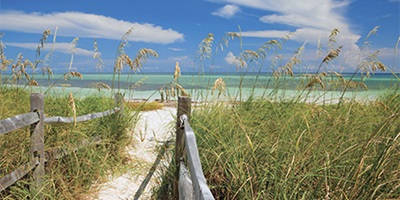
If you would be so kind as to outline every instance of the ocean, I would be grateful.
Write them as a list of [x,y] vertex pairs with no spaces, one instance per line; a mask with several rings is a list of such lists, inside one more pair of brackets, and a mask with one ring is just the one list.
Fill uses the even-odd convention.
[[[31,87],[33,92],[45,93],[47,95],[66,95],[71,92],[76,97],[84,97],[90,95],[111,95],[116,92],[124,93],[127,100],[140,99],[156,100],[161,98],[160,89],[169,90],[171,83],[177,83],[183,87],[191,96],[193,100],[198,101],[217,99],[235,98],[237,100],[244,100],[250,96],[263,98],[284,99],[290,99],[306,93],[308,101],[327,100],[336,101],[343,92],[343,87],[334,87],[328,82],[339,79],[333,75],[327,75],[323,81],[325,89],[321,89],[321,85],[316,85],[316,89],[311,91],[304,89],[307,81],[304,75],[296,74],[294,78],[287,76],[282,76],[277,79],[270,74],[266,73],[255,74],[225,73],[203,74],[183,74],[175,82],[172,74],[139,74],[123,74],[118,77],[111,74],[84,74],[82,79],[74,77],[66,81],[61,73],[50,76],[37,75],[33,78],[39,83],[39,87]],[[390,89],[400,85],[399,74],[396,75],[384,73],[374,74],[369,78],[365,79],[363,83],[367,86],[367,90],[360,88],[348,90],[345,94],[345,98],[355,98],[361,100],[373,100]],[[211,93],[214,82],[217,78],[222,78],[226,85],[226,91],[219,95],[217,90],[213,95]],[[100,91],[92,84],[101,82],[115,89],[110,90],[102,89]],[[343,78],[349,80],[354,74],[342,74]],[[361,77],[357,75],[351,79],[354,81],[360,81]],[[3,75],[3,81],[7,82],[11,78]],[[26,85],[22,79],[19,85]]]

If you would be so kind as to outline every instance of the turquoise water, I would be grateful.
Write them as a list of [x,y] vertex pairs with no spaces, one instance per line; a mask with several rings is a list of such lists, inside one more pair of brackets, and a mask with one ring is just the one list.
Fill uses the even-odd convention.
[[[329,87],[328,81],[336,79],[335,77],[327,77],[325,83],[327,87],[324,91],[319,90],[302,93],[304,86],[300,86],[301,80],[305,80],[300,74],[293,77],[280,77],[278,80],[269,74],[248,74],[244,75],[237,74],[219,73],[221,74],[198,75],[183,74],[177,82],[184,87],[194,100],[204,100],[230,98],[241,99],[245,99],[251,95],[258,97],[271,98],[279,100],[293,98],[303,94],[305,100],[310,101],[328,101],[335,102],[342,93],[342,88],[337,88]],[[41,87],[32,87],[32,91],[44,93],[48,95],[65,95],[71,92],[77,97],[84,97],[90,95],[111,95],[118,91],[124,93],[126,99],[147,99],[151,100],[160,99],[159,88],[169,88],[170,83],[174,82],[173,74],[140,74],[122,75],[118,77],[111,74],[84,74],[83,79],[73,78],[67,81],[63,80],[63,75],[53,75],[49,80],[47,76],[36,75],[35,79]],[[346,98],[354,98],[362,100],[372,100],[390,88],[396,85],[399,86],[399,80],[390,74],[376,74],[364,81],[369,90],[360,89],[348,91],[345,95]],[[211,96],[211,89],[214,83],[217,78],[221,78],[225,81],[227,90],[224,94],[218,96],[217,92]],[[111,91],[103,89],[99,91],[90,84],[101,82],[115,88]],[[351,74],[344,74],[343,78],[350,79]],[[360,81],[361,77],[354,77],[353,81]],[[3,76],[4,81],[8,78]]]

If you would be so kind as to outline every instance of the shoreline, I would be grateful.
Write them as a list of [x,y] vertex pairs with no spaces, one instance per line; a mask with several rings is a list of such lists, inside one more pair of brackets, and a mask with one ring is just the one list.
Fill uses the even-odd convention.
[[[187,92],[192,99],[192,102],[203,102],[224,101],[228,102],[239,101],[244,101],[253,96],[254,99],[261,98],[268,99],[272,101],[289,101],[299,97],[300,94],[303,100],[298,102],[304,102],[306,92],[302,93],[302,91],[297,90],[275,89],[251,88],[242,88],[242,92],[237,88],[227,88],[225,93],[220,96],[217,94],[212,95],[210,89],[201,89],[187,90]],[[28,91],[37,92],[52,96],[62,96],[71,93],[73,94],[75,98],[84,98],[88,96],[98,96],[103,97],[108,96],[113,97],[114,93],[119,92],[123,93],[125,101],[134,102],[150,102],[154,101],[161,102],[161,97],[159,91],[153,90],[127,90],[123,89],[117,90],[98,90],[94,88],[64,87],[48,87],[40,86],[30,87],[20,86],[18,87]],[[385,89],[378,90],[348,91],[343,96],[344,99],[353,99],[360,102],[367,101],[373,101],[391,90],[389,87]],[[309,92],[306,102],[323,103],[328,103],[333,104],[337,103],[342,93],[341,91],[322,91],[317,90]],[[176,96],[173,98],[169,98],[168,101],[178,101]],[[3,85],[3,87],[16,87],[12,85]]]

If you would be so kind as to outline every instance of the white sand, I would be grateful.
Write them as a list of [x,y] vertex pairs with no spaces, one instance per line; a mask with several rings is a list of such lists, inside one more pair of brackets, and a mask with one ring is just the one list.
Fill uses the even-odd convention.
[[[129,172],[118,177],[109,177],[109,181],[99,186],[100,189],[98,195],[95,199],[109,200],[126,199],[132,199],[155,161],[157,156],[156,147],[163,144],[163,142],[167,141],[172,138],[174,130],[174,123],[176,112],[176,108],[165,108],[154,111],[142,112],[138,123],[132,134],[133,134],[133,143],[126,149],[131,156],[132,160],[132,171]],[[140,199],[150,199],[152,187],[157,186],[157,172],[155,172],[149,183],[140,197]]]

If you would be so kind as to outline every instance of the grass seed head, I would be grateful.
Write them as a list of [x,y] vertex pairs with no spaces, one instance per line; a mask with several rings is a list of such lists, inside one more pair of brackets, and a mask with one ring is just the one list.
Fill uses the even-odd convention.
[[226,88],[226,84],[223,80],[222,78],[219,78],[215,80],[214,85],[212,89],[211,94],[213,94],[215,90],[218,90],[219,91],[218,96],[219,96],[223,93],[225,92]]
[[174,74],[174,81],[176,82],[178,77],[181,76],[181,70],[180,72],[179,62],[176,62]]
[[68,104],[72,112],[74,121],[74,125],[75,127],[77,122],[75,121],[77,120],[76,113],[76,107],[73,95],[72,93],[69,93],[68,102]]
[[29,83],[30,86],[39,86],[38,82],[35,80],[30,80]]
[[207,58],[210,58],[212,53],[212,44],[214,39],[214,35],[211,33],[209,33],[207,37],[203,39],[198,48],[198,50],[197,52],[199,55],[200,60],[203,60]]

